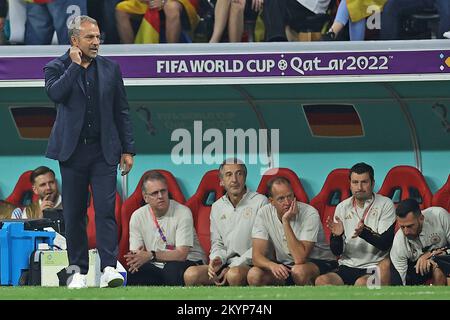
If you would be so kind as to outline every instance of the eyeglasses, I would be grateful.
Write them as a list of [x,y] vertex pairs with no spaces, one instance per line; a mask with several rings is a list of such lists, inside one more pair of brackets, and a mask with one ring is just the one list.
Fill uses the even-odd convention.
[[291,201],[295,198],[293,193],[290,194],[286,196],[282,196],[275,198],[276,201],[281,204],[282,203],[286,200]]
[[160,193],[162,198],[163,197],[168,193],[168,190],[166,189],[161,189],[156,191],[155,191],[151,193],[144,193],[144,195],[148,196],[155,199],[159,197]]

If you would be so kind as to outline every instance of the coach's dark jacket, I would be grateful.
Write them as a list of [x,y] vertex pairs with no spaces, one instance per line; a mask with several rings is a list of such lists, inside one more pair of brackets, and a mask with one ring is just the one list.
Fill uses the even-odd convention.
[[[69,159],[78,144],[86,110],[86,101],[85,90],[80,76],[81,66],[72,62],[68,50],[66,54],[49,62],[44,68],[45,74],[45,86],[47,94],[57,107],[57,116],[49,140],[46,155],[49,158],[61,161],[65,161]],[[122,153],[128,153],[135,154],[134,141],[132,135],[132,128],[129,115],[129,108],[119,65],[108,58],[97,55],[96,59],[98,74],[98,107],[100,115],[101,144],[104,157],[108,164],[113,165],[118,163]]]

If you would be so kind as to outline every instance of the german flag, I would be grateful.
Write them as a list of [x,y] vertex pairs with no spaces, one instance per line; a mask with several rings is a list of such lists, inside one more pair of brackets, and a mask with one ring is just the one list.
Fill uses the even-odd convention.
[[360,118],[353,105],[321,105],[303,105],[303,109],[310,129],[313,136],[328,137],[355,137],[364,136],[363,127]]
[[159,11],[156,9],[152,9],[148,8],[145,13],[145,14],[135,38],[135,44],[156,43],[160,43],[160,20]]
[[[119,3],[116,7],[118,10],[133,14],[143,15],[143,18],[135,39],[135,44],[156,43],[160,43],[160,38],[161,22],[160,11],[157,9],[151,9],[144,3],[137,0],[126,0]],[[190,24],[191,30],[195,30],[199,21],[199,17],[197,13],[198,4],[198,0],[166,0],[169,1],[179,1],[183,6],[188,18]]]
[[50,135],[54,122],[56,118],[56,111],[54,107],[11,107],[10,110],[17,129],[19,135],[21,139],[48,139]]
[[385,4],[389,0],[347,0],[346,3],[350,18],[352,22],[356,22],[368,17],[376,12],[381,13],[383,9]]

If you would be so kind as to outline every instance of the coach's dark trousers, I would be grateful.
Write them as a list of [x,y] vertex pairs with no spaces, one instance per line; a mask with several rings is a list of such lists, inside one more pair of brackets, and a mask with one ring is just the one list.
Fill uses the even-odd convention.
[[88,141],[88,143],[80,142],[77,146],[72,156],[66,161],[59,163],[62,180],[62,197],[69,265],[79,266],[81,274],[87,274],[89,265],[88,255],[87,222],[88,186],[91,185],[95,212],[96,236],[96,242],[101,261],[101,270],[108,266],[116,267],[118,250],[117,227],[115,216],[116,179],[117,171],[117,165],[109,165],[104,158],[99,141]]

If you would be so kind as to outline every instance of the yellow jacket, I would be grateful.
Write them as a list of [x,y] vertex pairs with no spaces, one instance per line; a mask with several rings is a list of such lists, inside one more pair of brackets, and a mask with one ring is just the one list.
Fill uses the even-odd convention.
[[375,11],[370,6],[378,6],[380,11],[381,12],[385,4],[388,0],[347,0],[347,6],[349,13],[350,18],[352,22],[356,22],[362,19],[366,18],[371,15]]

